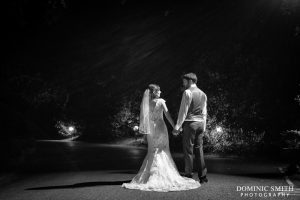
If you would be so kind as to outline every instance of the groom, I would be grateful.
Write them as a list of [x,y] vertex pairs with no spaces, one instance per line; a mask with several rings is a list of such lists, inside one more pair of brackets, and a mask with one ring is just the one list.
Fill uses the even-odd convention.
[[172,132],[174,136],[178,135],[180,132],[180,128],[183,127],[183,148],[185,164],[185,176],[191,178],[192,178],[193,174],[193,152],[195,155],[195,160],[198,171],[198,175],[200,183],[209,182],[206,176],[207,170],[204,159],[203,150],[203,140],[204,132],[206,128],[207,104],[207,97],[205,93],[196,86],[197,78],[196,74],[192,73],[187,74],[183,75],[182,79],[185,90],[182,97],[177,123]]

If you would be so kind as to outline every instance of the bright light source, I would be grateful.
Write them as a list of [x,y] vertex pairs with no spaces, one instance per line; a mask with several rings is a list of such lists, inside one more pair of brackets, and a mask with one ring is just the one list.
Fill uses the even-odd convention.
[[218,126],[216,128],[217,133],[218,132],[222,132],[222,127]]
[[67,122],[61,121],[57,121],[56,125],[54,126],[58,129],[58,133],[65,137],[71,138],[76,138],[80,136],[81,134],[80,129],[82,128],[79,124],[72,121]]
[[139,130],[139,127],[138,126],[134,126],[133,128],[133,132],[134,130],[135,132]]
[[73,126],[69,126],[68,129],[68,131],[73,132],[75,130]]

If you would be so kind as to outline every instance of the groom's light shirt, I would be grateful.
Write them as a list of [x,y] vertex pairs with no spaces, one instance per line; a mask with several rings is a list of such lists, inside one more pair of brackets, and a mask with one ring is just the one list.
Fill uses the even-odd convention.
[[[178,131],[184,122],[185,121],[204,121],[206,125],[206,113],[207,115],[206,101],[204,102],[202,110],[203,110],[203,115],[200,117],[195,117],[192,119],[186,119],[190,105],[192,101],[192,94],[191,90],[189,90],[190,88],[197,87],[196,84],[192,84],[189,89],[185,90],[182,96],[182,98],[179,112],[177,122],[175,128]],[[206,126],[205,124],[204,128],[205,130],[205,126]]]

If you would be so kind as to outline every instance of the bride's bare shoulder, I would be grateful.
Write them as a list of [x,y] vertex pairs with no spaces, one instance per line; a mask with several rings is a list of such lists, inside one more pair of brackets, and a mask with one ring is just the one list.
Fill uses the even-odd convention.
[[157,106],[165,105],[165,101],[166,102],[164,99],[160,98],[153,100]]
[[160,103],[165,103],[167,101],[162,98],[160,98],[158,99]]

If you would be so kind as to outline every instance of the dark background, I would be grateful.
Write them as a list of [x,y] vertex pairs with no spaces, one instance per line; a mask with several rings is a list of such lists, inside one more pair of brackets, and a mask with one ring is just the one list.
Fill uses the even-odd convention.
[[[3,41],[4,58],[1,64],[1,92],[0,107],[3,119],[1,126],[1,153],[8,160],[28,153],[28,147],[34,148],[34,139],[62,139],[55,125],[60,121],[75,125],[81,133],[79,140],[102,142],[110,142],[121,138],[134,137],[132,127],[138,124],[139,105],[143,92],[149,83],[158,83],[162,90],[162,98],[166,99],[171,115],[176,119],[182,92],[180,75],[189,72],[195,72],[198,76],[198,85],[208,96],[208,151],[235,152],[242,150],[272,152],[286,144],[282,135],[283,131],[299,129],[299,103],[295,99],[299,93],[299,50],[300,26],[299,1],[269,0],[245,0],[141,1],[134,0],[122,1],[113,0],[109,1],[78,1],[15,0],[4,2],[2,7],[4,15],[2,29],[5,34]],[[211,134],[217,125],[222,126],[225,133],[214,139]],[[175,146],[180,139],[172,139],[171,145]]]

